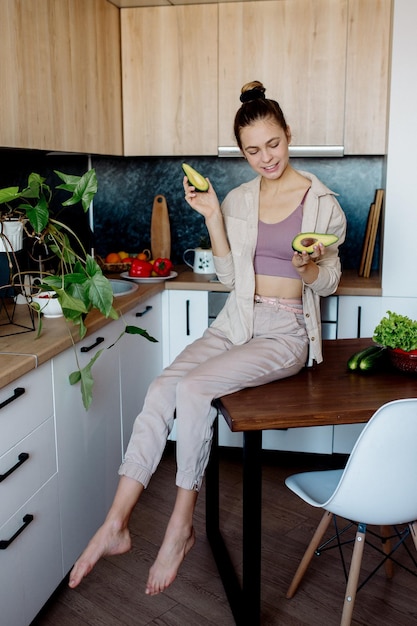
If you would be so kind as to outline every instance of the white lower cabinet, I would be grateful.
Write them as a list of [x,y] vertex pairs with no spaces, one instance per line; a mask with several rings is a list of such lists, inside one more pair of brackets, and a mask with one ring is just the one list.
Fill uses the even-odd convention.
[[[103,520],[113,499],[118,481],[118,470],[133,421],[142,404],[149,383],[162,370],[162,295],[158,294],[86,338],[75,346],[64,351],[48,362],[0,390],[0,623],[9,626],[28,626],[62,580]],[[104,349],[93,367],[93,400],[88,412],[84,408],[79,384],[71,386],[68,379],[71,372],[86,365],[99,349]],[[158,343],[149,342],[140,335],[125,335],[107,351],[128,324],[139,326],[158,339]]]
[[0,622],[8,626],[27,626],[39,611],[63,578],[55,437],[55,427],[53,415],[51,363],[46,363],[0,390],[0,612]]
[[129,440],[135,418],[142,408],[145,396],[149,385],[155,377],[162,372],[162,307],[161,302],[162,294],[157,294],[142,304],[138,305],[123,316],[126,325],[134,325],[144,329],[159,342],[151,342],[139,335],[125,335],[120,342],[120,375],[121,397],[122,438],[123,454]]
[[364,428],[364,424],[342,424],[334,426],[333,443],[333,453],[350,454],[355,444],[357,439]]
[[[163,339],[163,366],[166,367],[179,355],[186,346],[202,336],[208,325],[209,312],[207,291],[187,290],[166,290],[163,294],[163,329],[162,333]],[[168,439],[175,441],[176,435],[176,426],[174,421],[174,426]]]
[[62,530],[62,546],[64,573],[67,573],[94,533],[103,521],[113,498],[118,482],[117,472],[121,459],[120,389],[119,378],[119,343],[107,350],[123,329],[123,323],[119,320],[109,324],[96,333],[89,336],[75,346],[77,357],[81,367],[87,364],[97,349],[105,349],[93,367],[94,386],[92,404],[87,412],[83,406],[79,384],[71,386],[68,379],[70,373],[77,368],[74,349],[70,348],[53,358],[53,380],[57,442],[60,507]]
[[338,339],[366,337],[372,337],[375,328],[382,316],[383,298],[376,296],[339,296],[337,334]]
[[333,426],[315,426],[317,427],[299,428],[293,428],[286,430],[263,431],[262,445],[263,449],[272,450],[278,450],[292,452],[299,452],[323,454],[331,454],[333,447]]
[[163,332],[164,345],[163,348],[163,357],[164,367],[168,366],[185,347],[195,340],[201,337],[208,326],[208,291],[180,290],[166,290],[163,294],[163,317],[164,321]]

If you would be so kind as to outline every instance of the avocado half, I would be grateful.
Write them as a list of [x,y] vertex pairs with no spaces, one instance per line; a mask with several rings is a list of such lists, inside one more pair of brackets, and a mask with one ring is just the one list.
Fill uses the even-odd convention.
[[292,248],[296,251],[301,253],[301,252],[305,251],[310,254],[314,252],[314,246],[320,243],[326,247],[331,245],[337,242],[339,238],[335,235],[331,234],[323,234],[317,233],[311,232],[313,233],[300,233],[293,239],[292,244]]
[[197,190],[203,192],[208,190],[209,185],[206,179],[199,172],[189,165],[183,162],[182,167],[188,179],[190,184]]

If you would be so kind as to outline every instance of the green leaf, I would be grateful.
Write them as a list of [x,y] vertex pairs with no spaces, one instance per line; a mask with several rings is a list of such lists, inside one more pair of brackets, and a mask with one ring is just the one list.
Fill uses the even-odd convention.
[[81,385],[81,389],[83,404],[86,410],[90,407],[92,400],[92,393],[94,381],[91,371],[92,367],[103,351],[103,349],[99,349],[86,366],[77,371],[71,373],[69,377],[70,384],[74,384],[80,380]]
[[94,276],[98,274],[102,275],[102,271],[96,260],[90,255],[87,254],[86,257],[85,268],[85,272],[90,276]]
[[0,204],[1,204],[15,200],[20,197],[19,191],[19,187],[10,187],[6,188],[0,189]]
[[[64,288],[62,285],[62,277],[50,276],[44,277],[44,281],[41,286],[41,288],[50,287],[57,293],[59,301],[63,309],[67,310],[64,313],[66,317],[70,317],[70,312],[75,312],[77,317],[81,313],[88,314],[88,310],[83,299],[82,294],[80,296],[79,284],[71,285],[71,279],[73,279],[73,275],[64,275]],[[67,285],[66,278],[70,279],[70,281]],[[76,288],[74,289],[68,288],[69,285]]]
[[112,310],[113,300],[113,290],[109,281],[101,272],[100,274],[96,274],[87,279],[86,284],[89,299],[92,305],[100,311],[105,317],[109,317]]
[[69,375],[69,381],[71,385],[73,385],[77,383],[81,380],[81,374],[80,370],[76,370]]
[[44,184],[45,178],[36,173],[32,172],[28,178],[28,187],[22,191],[21,196],[25,198],[40,198],[41,193],[46,192],[50,196],[50,187]]
[[62,289],[57,290],[60,304],[64,310],[75,312],[78,314],[81,313],[87,313],[88,311],[83,301],[70,295]]
[[75,271],[67,275],[66,273],[64,276],[64,284],[66,288],[71,286],[84,285],[84,283],[86,283],[88,277],[87,276],[83,271],[81,272]]
[[28,204],[23,204],[18,207],[24,209],[29,220],[33,228],[36,233],[41,233],[48,224],[49,216],[49,210],[47,201],[45,197],[41,196],[35,206]]
[[139,327],[131,325],[127,325],[124,331],[128,334],[138,334],[142,336],[151,342],[157,342],[159,341],[150,335],[149,335],[147,331]]
[[89,208],[92,200],[97,192],[98,185],[95,170],[91,169],[81,177],[67,175],[61,172],[55,170],[55,172],[65,183],[56,187],[59,189],[64,189],[71,192],[72,196],[67,200],[63,202],[63,206],[69,206],[81,202],[85,213]]

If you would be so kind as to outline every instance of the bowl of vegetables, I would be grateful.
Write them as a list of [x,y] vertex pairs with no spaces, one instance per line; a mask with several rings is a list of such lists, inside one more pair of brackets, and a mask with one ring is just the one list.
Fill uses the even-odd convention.
[[386,315],[379,323],[374,331],[373,340],[379,345],[387,348],[389,358],[393,366],[403,372],[417,374],[417,321],[405,316],[389,311],[388,310]]

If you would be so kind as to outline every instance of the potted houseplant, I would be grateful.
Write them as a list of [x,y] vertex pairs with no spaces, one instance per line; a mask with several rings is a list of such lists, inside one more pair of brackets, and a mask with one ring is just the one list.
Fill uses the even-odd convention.
[[[84,337],[87,331],[86,320],[88,313],[95,308],[106,318],[117,319],[118,315],[113,306],[113,289],[95,259],[87,253],[77,235],[64,223],[58,219],[52,203],[56,190],[63,190],[69,194],[68,198],[60,203],[61,207],[71,206],[80,203],[86,213],[97,190],[97,180],[95,170],[91,169],[82,176],[69,175],[55,171],[61,182],[54,189],[47,185],[44,178],[36,173],[29,174],[27,187],[21,190],[17,187],[0,188],[0,222],[11,220],[20,222],[27,237],[35,241],[49,251],[56,261],[54,269],[49,272],[41,271],[39,289],[49,293],[53,291],[61,306],[63,315],[67,322],[78,325],[80,338]],[[85,367],[77,370],[70,375],[70,384],[80,382],[84,406],[89,408],[92,398],[92,378],[91,367],[103,350],[99,350]],[[144,330],[135,326],[126,326],[124,333],[139,334],[151,341],[157,341]],[[24,272],[18,269],[12,279],[12,285],[22,288],[23,293]],[[38,336],[42,329],[41,306],[29,297],[29,303],[38,313]],[[10,240],[6,236],[6,245],[10,247]],[[7,254],[14,254],[11,249]]]
[[408,317],[387,310],[387,315],[381,319],[374,331],[373,340],[378,344],[387,348],[389,357],[393,365],[400,370],[407,372],[417,372],[417,321],[413,320]]

